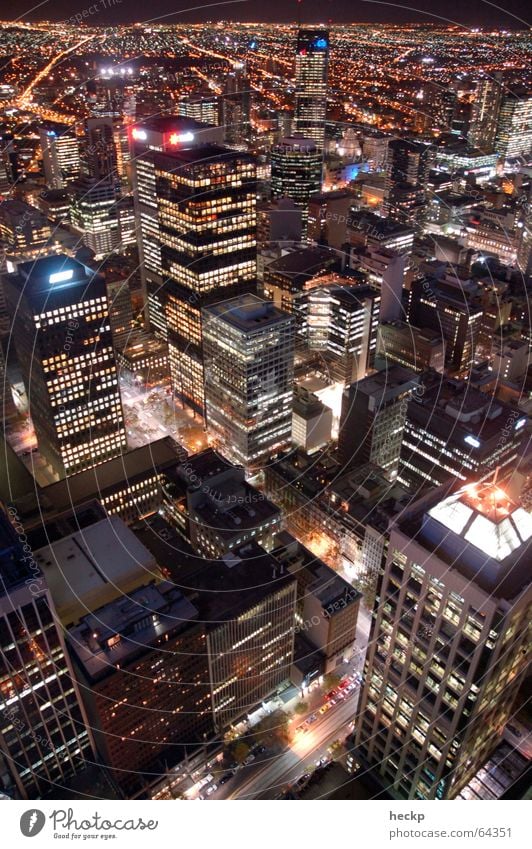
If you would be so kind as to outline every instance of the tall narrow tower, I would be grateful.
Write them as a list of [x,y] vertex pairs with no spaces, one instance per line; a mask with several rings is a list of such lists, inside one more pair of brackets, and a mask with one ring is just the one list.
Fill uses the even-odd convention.
[[301,28],[298,30],[296,55],[295,133],[314,140],[317,146],[322,149],[324,145],[327,98],[327,86],[329,51],[329,31],[322,28]]

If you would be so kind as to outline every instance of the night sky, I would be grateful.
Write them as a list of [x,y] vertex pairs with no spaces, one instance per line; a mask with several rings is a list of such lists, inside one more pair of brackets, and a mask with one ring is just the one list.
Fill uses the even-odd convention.
[[[84,0],[9,0],[0,15],[3,20],[21,18],[25,20],[63,20],[90,6],[97,7],[99,11],[90,15],[90,25],[151,20],[177,22],[214,20],[290,22],[298,18],[298,5],[295,0],[233,0],[224,3],[202,2],[194,0]],[[531,17],[527,12],[528,0],[499,0],[498,4],[481,0],[407,0],[403,3],[381,2],[366,0],[303,0],[300,6],[302,22],[316,22],[326,20],[334,22],[366,21],[399,23],[411,21],[424,22],[455,22],[465,26],[503,27],[515,29],[525,29]]]

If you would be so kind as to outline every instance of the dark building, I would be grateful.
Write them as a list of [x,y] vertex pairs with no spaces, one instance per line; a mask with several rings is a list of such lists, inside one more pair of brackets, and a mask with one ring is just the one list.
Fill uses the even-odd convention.
[[270,501],[258,490],[246,481],[243,468],[234,466],[211,448],[191,457],[172,470],[167,471],[164,487],[165,497],[165,510],[170,519],[197,553],[207,557],[221,557],[233,548],[249,540],[255,540],[268,551],[272,548],[274,534],[281,528],[281,513],[278,507]]
[[94,759],[92,739],[66,649],[61,628],[56,621],[51,597],[41,571],[26,549],[6,513],[0,506],[0,791],[13,798],[35,799],[44,796],[55,788],[67,788],[72,777]]
[[201,744],[212,732],[209,678],[202,625],[196,623],[197,609],[172,583],[160,583],[141,587],[85,616],[78,625],[69,629],[67,635],[71,651],[75,658],[88,714],[95,730],[96,745],[105,763],[112,769],[116,782],[130,795],[143,789],[143,772],[166,772],[168,761],[173,765],[183,758],[187,745],[192,748]]
[[343,395],[338,448],[341,462],[353,466],[370,462],[381,467],[389,479],[396,478],[399,467],[399,460],[408,404],[412,392],[418,383],[418,375],[400,366],[393,366],[383,371],[379,372],[346,388]]
[[96,465],[121,453],[126,448],[126,437],[109,321],[109,311],[104,278],[79,262],[62,255],[20,264],[16,273],[5,276],[5,293],[13,323],[15,345],[29,401],[31,414],[41,453],[57,476],[63,477]]
[[433,373],[424,376],[417,392],[408,405],[400,463],[399,479],[415,491],[425,486],[442,484],[456,478],[463,481],[482,480],[496,467],[511,468],[516,461],[524,435],[527,417],[491,396],[472,387],[468,381],[445,380],[441,375]]
[[429,146],[403,139],[394,139],[389,143],[387,155],[384,208],[387,216],[397,221],[414,226],[421,224],[425,213],[427,180],[431,164],[431,150]]

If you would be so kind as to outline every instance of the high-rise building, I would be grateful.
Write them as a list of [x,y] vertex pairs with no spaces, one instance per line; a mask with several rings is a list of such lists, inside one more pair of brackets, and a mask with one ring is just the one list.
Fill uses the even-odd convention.
[[204,95],[200,93],[191,95],[181,98],[177,106],[177,111],[178,115],[184,118],[192,119],[200,123],[217,126],[220,122],[219,118],[220,106],[218,96],[214,94]]
[[113,343],[115,350],[122,351],[129,343],[133,327],[133,313],[131,296],[131,292],[128,281],[123,279],[106,281],[106,288],[109,310],[109,319]]
[[422,223],[426,204],[426,190],[432,155],[431,148],[427,145],[405,139],[393,139],[388,146],[386,168],[384,209],[387,216],[394,220],[415,226]]
[[220,442],[224,454],[247,468],[256,468],[273,455],[289,446],[291,437],[294,360],[294,318],[251,293],[206,307],[203,312],[203,336],[204,340],[206,415],[208,428]]
[[514,157],[520,154],[528,154],[532,146],[532,94],[525,89],[505,93],[502,98],[498,119],[495,142],[495,149],[498,155],[508,158]]
[[450,273],[440,280],[421,278],[413,282],[410,291],[410,301],[408,309],[408,320],[418,327],[426,327],[440,333],[446,343],[446,365],[458,374],[465,374],[474,363],[475,352],[482,324],[483,309],[477,294],[477,286],[470,281],[457,279]]
[[112,768],[115,781],[129,794],[137,792],[145,786],[143,772],[165,771],[165,760],[173,765],[183,757],[186,743],[192,748],[201,744],[212,731],[211,701],[205,642],[201,624],[195,622],[199,611],[170,581],[141,587],[83,617],[78,625],[68,630],[67,637],[83,687],[84,699],[95,726],[95,738],[102,760]]
[[532,598],[529,567],[532,515],[509,498],[503,487],[491,482],[480,485],[471,484],[442,499],[441,490],[418,502],[391,532],[386,566],[380,579],[358,713],[355,740],[358,760],[378,777],[394,797],[414,799],[453,799],[483,765],[499,741],[527,669],[527,636]]
[[127,445],[109,319],[109,312],[104,278],[77,261],[61,255],[20,264],[16,273],[5,276],[5,292],[13,324],[13,336],[28,397],[31,415],[41,453],[57,476],[62,477],[95,465],[119,454]]
[[510,406],[471,386],[469,381],[444,380],[440,374],[424,375],[422,389],[408,404],[401,454],[399,480],[415,492],[426,486],[439,486],[455,478],[462,481],[481,480],[497,467],[502,469],[511,468],[517,461],[520,446],[525,435],[526,417],[515,412]]
[[313,139],[319,149],[323,151],[325,135],[325,126],[327,106],[327,88],[329,49],[329,31],[321,28],[299,28],[297,36],[296,54],[295,105],[294,130],[296,134]]
[[468,135],[468,141],[472,146],[488,153],[495,151],[495,139],[503,90],[501,73],[495,73],[494,75],[481,78],[477,83],[472,108],[471,122]]
[[[12,261],[22,257],[28,258],[49,252],[52,234],[50,226],[44,215],[36,208],[22,201],[13,199],[0,202],[0,245],[5,253]],[[3,265],[0,259],[0,270]]]
[[225,85],[221,103],[222,124],[224,125],[224,139],[227,144],[242,144],[250,139],[251,131],[251,91],[245,63],[236,62],[225,79]]
[[47,187],[51,189],[62,189],[70,182],[78,178],[80,174],[80,145],[73,126],[54,123],[47,123],[39,128],[39,134],[43,160],[44,176]]
[[168,341],[172,384],[176,397],[199,414],[204,412],[204,392],[201,308],[211,302],[256,289],[256,165],[252,156],[212,144],[194,146],[196,129],[199,137],[213,129],[184,119],[167,118],[133,129],[133,138],[142,133],[141,146],[158,141],[162,149],[140,149],[135,161],[135,191],[141,238],[141,257],[143,280],[146,287],[150,325],[154,331]]
[[116,195],[119,191],[119,177],[117,169],[117,153],[115,145],[115,138],[114,123],[112,117],[90,117],[85,122],[85,135],[81,158],[81,171],[83,175],[94,178],[100,182],[110,183],[114,188]]
[[116,188],[111,182],[93,177],[83,176],[73,183],[74,192],[70,212],[71,224],[80,233],[80,238],[84,245],[94,253],[96,259],[102,259],[114,251],[120,242],[120,237],[116,201]]
[[387,321],[397,320],[403,317],[402,297],[407,257],[404,253],[370,245],[362,250],[350,251],[349,264],[352,269],[363,271],[371,287],[380,294],[380,321]]
[[357,466],[370,462],[381,467],[388,479],[393,480],[397,475],[403,435],[409,400],[415,387],[418,383],[418,376],[409,370],[395,365],[347,387],[343,395],[338,447],[340,460],[344,465]]
[[310,198],[321,190],[322,155],[313,139],[300,137],[284,138],[278,145],[274,146],[271,152],[271,190],[273,199],[287,197],[293,200],[302,213],[302,231],[304,237],[307,231]]
[[339,382],[346,386],[365,377],[369,369],[373,368],[376,351],[380,301],[380,295],[369,286],[344,286],[335,284],[312,287],[308,293],[308,345],[310,349],[321,351],[327,363],[332,380]]
[[66,788],[72,777],[94,759],[92,738],[68,657],[61,627],[56,623],[55,612],[47,585],[35,561],[27,553],[6,512],[0,508],[0,791],[13,798],[35,799],[61,787]]

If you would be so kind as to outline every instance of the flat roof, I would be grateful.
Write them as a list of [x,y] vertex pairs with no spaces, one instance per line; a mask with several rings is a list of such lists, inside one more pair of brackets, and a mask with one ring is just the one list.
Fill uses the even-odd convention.
[[126,597],[121,597],[101,607],[85,616],[78,625],[67,632],[68,641],[89,679],[97,680],[115,671],[116,664],[126,664],[151,647],[166,635],[181,630],[197,618],[197,608],[170,582],[164,582],[156,586],[152,584],[137,588]]
[[102,593],[122,594],[124,587],[142,579],[146,582],[160,576],[153,556],[118,516],[111,516],[86,527],[34,551],[34,558],[44,575],[60,617],[75,620],[100,597]]
[[205,307],[204,312],[208,313],[210,317],[219,319],[245,333],[250,333],[275,324],[293,322],[294,318],[291,314],[279,309],[270,300],[264,300],[253,294],[245,294]]

